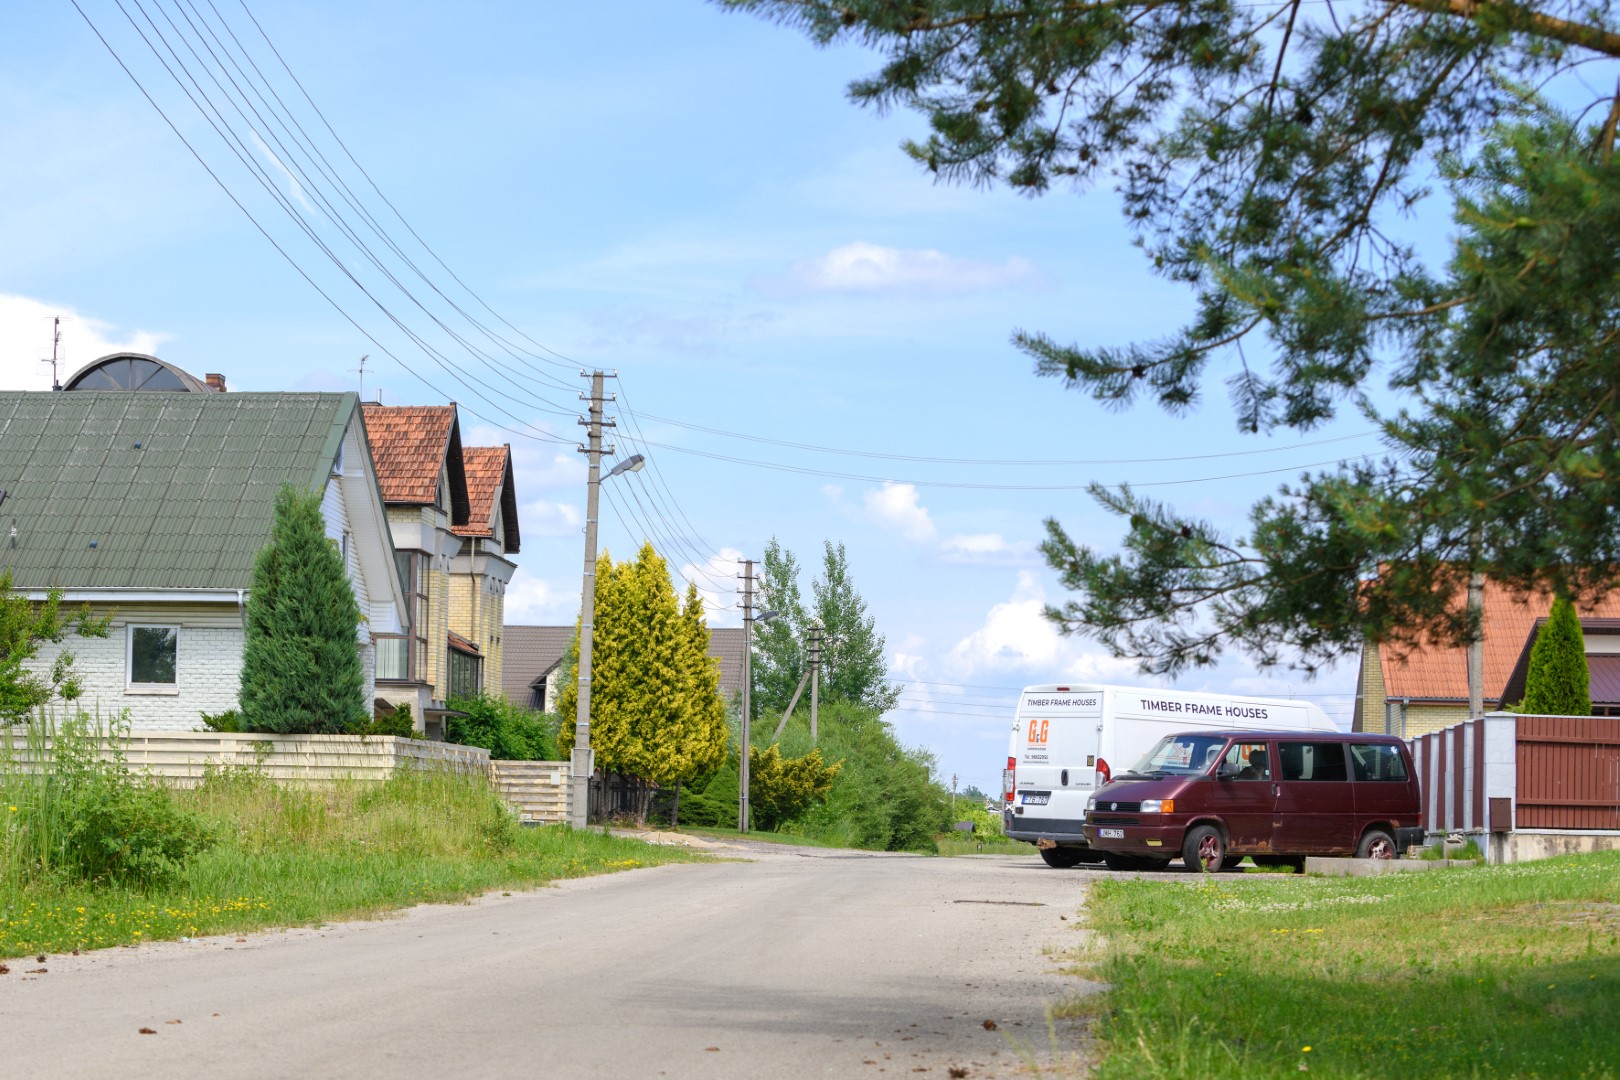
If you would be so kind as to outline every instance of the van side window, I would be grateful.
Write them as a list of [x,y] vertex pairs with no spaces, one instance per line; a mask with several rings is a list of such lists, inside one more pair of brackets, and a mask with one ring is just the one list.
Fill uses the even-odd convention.
[[1241,771],[1236,775],[1236,780],[1270,780],[1270,774],[1267,747],[1265,743],[1256,744],[1235,744],[1230,747],[1223,760],[1223,764],[1236,766]]
[[1343,743],[1288,742],[1278,743],[1282,781],[1348,781]]
[[1407,778],[1406,767],[1397,747],[1389,744],[1353,744],[1349,747],[1355,781],[1390,781],[1405,782]]

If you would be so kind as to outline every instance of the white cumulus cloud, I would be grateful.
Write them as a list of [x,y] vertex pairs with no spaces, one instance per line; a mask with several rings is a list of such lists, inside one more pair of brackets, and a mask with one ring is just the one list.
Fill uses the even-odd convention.
[[1035,545],[1028,541],[1010,541],[998,533],[960,535],[949,537],[942,541],[939,548],[942,559],[951,563],[1000,565],[1029,562],[1035,553]]
[[882,488],[868,490],[863,495],[863,518],[882,527],[899,533],[909,539],[923,542],[936,536],[936,528],[927,509],[921,505],[918,489],[914,485],[906,483],[885,482]]
[[573,622],[579,614],[580,582],[561,583],[534,575],[519,566],[505,594],[504,617],[506,623],[514,625],[559,625]]
[[676,584],[684,596],[685,582],[695,583],[703,602],[706,622],[711,626],[741,626],[741,618],[739,594],[740,584],[736,577],[740,570],[741,551],[724,546],[720,551],[701,564],[686,562],[675,573],[681,580]]
[[1046,598],[1041,583],[1032,572],[1020,572],[1012,598],[992,606],[980,627],[959,642],[950,653],[951,667],[962,677],[983,671],[1023,672],[1032,676],[1110,681],[1136,681],[1136,666],[1133,661],[1117,659],[1079,639],[1064,637],[1043,614]]
[[934,249],[903,249],[858,241],[837,247],[823,255],[795,262],[786,273],[772,283],[789,291],[878,293],[895,292],[958,293],[1002,288],[1032,278],[1036,267],[1027,259],[1015,256],[999,263],[951,256]]

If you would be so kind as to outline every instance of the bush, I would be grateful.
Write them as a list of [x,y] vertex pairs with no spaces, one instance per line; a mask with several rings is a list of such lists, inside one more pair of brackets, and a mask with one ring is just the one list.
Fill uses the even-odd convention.
[[[67,879],[142,884],[166,880],[181,871],[190,860],[213,845],[216,838],[203,819],[177,806],[167,789],[129,774],[122,749],[128,722],[121,718],[104,729],[99,719],[80,713],[58,724],[46,713],[28,721],[25,733],[28,758],[47,764],[26,772],[14,758],[0,766],[0,800],[7,804],[8,825],[0,855],[0,870],[15,880]],[[110,760],[101,759],[103,743],[111,749]]]
[[471,698],[452,698],[448,703],[450,708],[466,715],[446,717],[445,740],[452,743],[488,748],[494,760],[524,760],[535,761],[558,760],[556,737],[556,718],[521,708],[504,698],[482,694]]
[[1588,716],[1592,714],[1589,671],[1581,626],[1572,603],[1566,597],[1554,600],[1547,620],[1540,629],[1531,650],[1526,682],[1526,695],[1518,711],[1538,715]]
[[240,711],[231,709],[218,714],[200,713],[201,721],[205,729],[212,731],[224,733],[242,733],[245,729]]
[[776,744],[762,751],[757,746],[750,749],[750,822],[757,828],[771,830],[802,815],[817,803],[825,803],[843,762],[826,766],[818,749],[798,758],[784,758]]

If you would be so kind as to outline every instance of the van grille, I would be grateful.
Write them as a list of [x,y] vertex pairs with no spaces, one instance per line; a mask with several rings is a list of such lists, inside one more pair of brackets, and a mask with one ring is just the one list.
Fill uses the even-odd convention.
[[1099,798],[1093,803],[1095,810],[1103,812],[1119,812],[1138,813],[1141,809],[1141,803],[1137,801],[1114,800],[1105,798]]
[[1103,814],[1091,813],[1087,819],[1087,824],[1094,825],[1100,825],[1115,826],[1140,824],[1140,820],[1136,815]]

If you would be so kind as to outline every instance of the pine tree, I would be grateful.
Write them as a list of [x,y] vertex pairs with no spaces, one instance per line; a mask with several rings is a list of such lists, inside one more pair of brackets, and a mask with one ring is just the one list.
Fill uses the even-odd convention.
[[[919,167],[943,181],[1006,185],[1030,195],[1117,177],[1122,215],[1154,273],[1189,290],[1191,317],[1148,341],[1120,344],[1019,330],[1012,337],[1037,370],[1111,408],[1147,400],[1177,418],[1227,389],[1237,430],[1255,435],[1313,431],[1346,410],[1374,419],[1385,446],[1369,455],[1310,475],[1252,506],[1247,535],[1226,535],[1192,515],[1102,484],[1090,494],[1126,531],[1118,553],[1077,544],[1051,519],[1044,554],[1079,598],[1047,612],[1067,632],[1090,634],[1150,672],[1173,674],[1243,648],[1262,666],[1286,661],[1310,670],[1372,641],[1467,640],[1473,627],[1447,604],[1475,570],[1511,586],[1585,599],[1620,577],[1620,458],[1612,336],[1620,298],[1620,160],[1614,158],[1620,95],[1601,94],[1577,117],[1547,107],[1533,92],[1620,57],[1620,18],[1610,2],[1392,0],[1358,5],[1212,0],[718,0],[800,28],[818,43],[848,42],[882,54],[877,69],[848,87],[858,105],[920,113],[928,135],[904,146]],[[1427,259],[1411,227],[1437,199],[1457,206],[1450,258]]]
[[276,498],[270,542],[258,553],[245,609],[243,662],[240,687],[241,713],[245,730],[290,734],[347,732],[369,715],[358,644],[359,608],[338,550],[326,535],[321,495],[284,485]]
[[1526,683],[1526,695],[1518,710],[1533,715],[1592,716],[1592,705],[1589,692],[1589,673],[1582,631],[1574,606],[1570,600],[1560,597],[1554,601],[1548,618],[1539,631],[1531,651]]
[[665,786],[673,784],[676,791],[671,824],[679,824],[679,799],[681,784],[710,773],[725,762],[729,735],[725,702],[720,690],[719,660],[708,655],[710,636],[704,617],[702,600],[694,584],[689,583],[679,623],[677,673],[683,677],[678,697],[680,708],[679,719],[654,778]]

